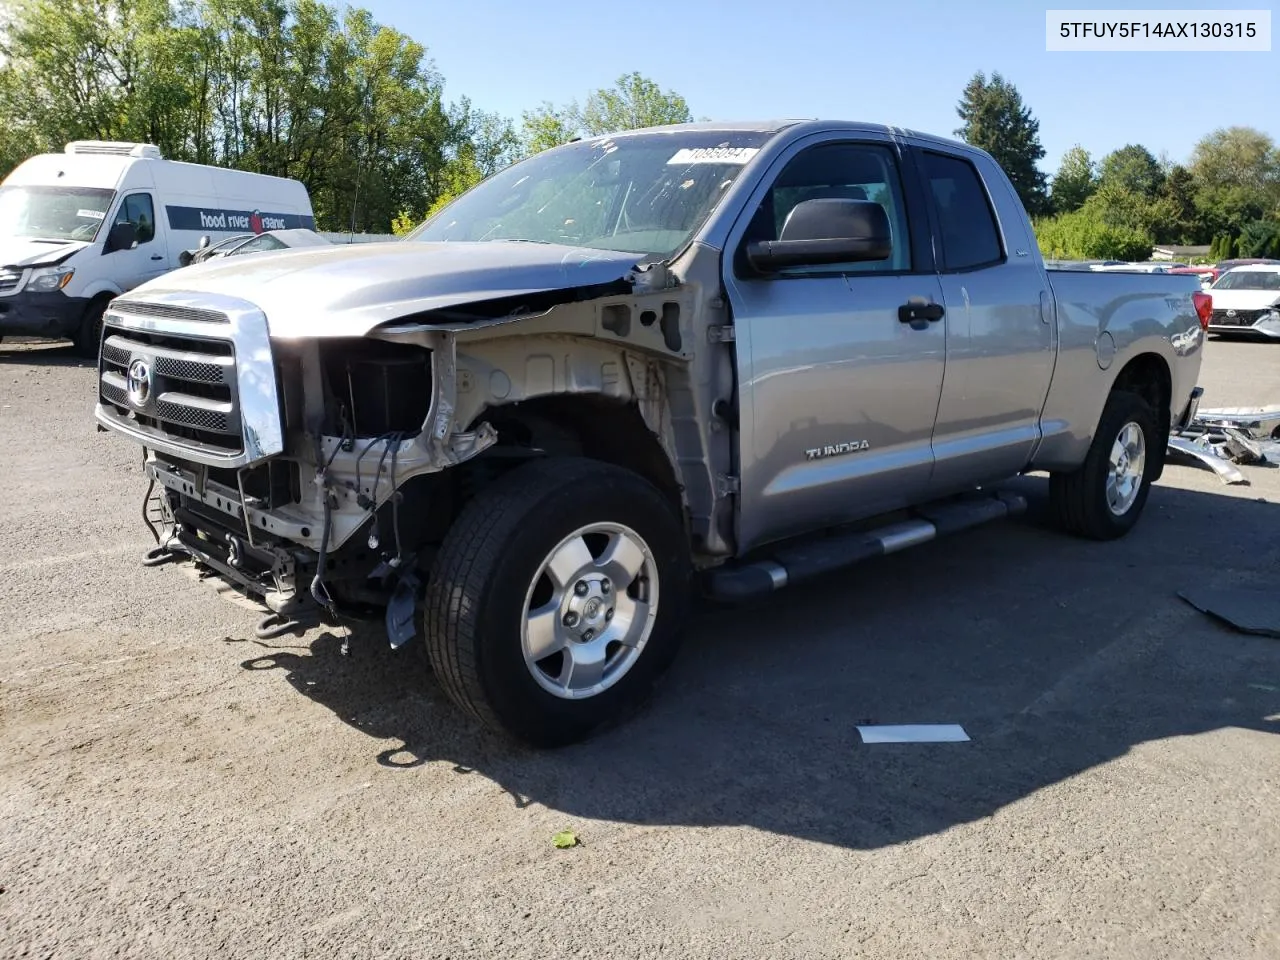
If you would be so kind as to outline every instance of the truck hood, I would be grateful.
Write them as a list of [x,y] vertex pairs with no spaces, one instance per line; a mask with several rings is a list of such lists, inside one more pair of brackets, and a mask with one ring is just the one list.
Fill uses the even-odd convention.
[[84,241],[44,241],[26,238],[6,237],[0,239],[0,267],[26,267],[55,264],[60,262],[87,245]]
[[233,256],[178,269],[139,286],[120,299],[144,301],[162,294],[168,302],[190,306],[207,306],[206,294],[227,295],[253,304],[265,313],[271,337],[361,337],[380,324],[409,318],[425,312],[533,294],[612,286],[625,293],[630,272],[644,259],[638,254],[518,241],[455,242],[392,241]]
[[1218,289],[1209,291],[1212,297],[1212,305],[1214,310],[1238,309],[1253,310],[1264,309],[1275,304],[1280,301],[1280,291],[1270,290],[1229,290]]

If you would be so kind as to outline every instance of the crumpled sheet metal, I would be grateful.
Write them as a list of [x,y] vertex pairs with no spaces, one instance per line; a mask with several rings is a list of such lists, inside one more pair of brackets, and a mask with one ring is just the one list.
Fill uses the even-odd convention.
[[1225,484],[1249,483],[1235,464],[1280,463],[1280,404],[1266,407],[1201,409],[1188,427],[1170,436],[1168,446],[1170,453],[1192,458],[1214,470]]
[[1220,454],[1207,443],[1202,443],[1180,436],[1170,436],[1168,446],[1170,454],[1181,454],[1202,463],[1211,469],[1227,484],[1245,484],[1247,480],[1239,469],[1228,459]]

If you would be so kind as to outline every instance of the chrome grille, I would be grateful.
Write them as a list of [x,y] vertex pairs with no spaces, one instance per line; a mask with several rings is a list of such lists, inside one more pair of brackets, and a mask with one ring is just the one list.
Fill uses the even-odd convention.
[[163,354],[156,356],[155,369],[157,374],[166,378],[206,384],[224,384],[229,382],[231,370],[229,365],[208,362],[202,359],[193,359]]
[[165,393],[156,403],[156,416],[163,421],[198,427],[209,432],[227,433],[230,425],[231,403],[221,404],[216,408],[195,403],[201,398],[190,397],[175,393]]
[[120,407],[128,407],[127,390],[123,383],[123,379],[109,373],[104,373],[102,378],[101,389],[102,396],[110,402]]
[[229,322],[226,316],[214,310],[158,303],[138,302],[121,299],[115,299],[110,306],[110,312],[115,314],[190,321],[217,324],[225,324]]
[[12,291],[16,289],[22,277],[22,272],[9,269],[0,269],[0,293]]
[[119,312],[114,303],[105,323],[100,362],[100,400],[110,405],[117,417],[153,436],[204,453],[233,456],[244,450],[242,422],[238,405],[234,345],[228,340],[128,329],[112,325],[110,315]]

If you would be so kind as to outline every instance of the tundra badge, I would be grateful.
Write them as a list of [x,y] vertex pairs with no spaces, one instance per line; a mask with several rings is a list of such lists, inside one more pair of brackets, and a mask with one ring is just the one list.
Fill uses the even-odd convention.
[[839,455],[867,450],[871,446],[867,440],[857,440],[805,450],[806,459],[811,461]]

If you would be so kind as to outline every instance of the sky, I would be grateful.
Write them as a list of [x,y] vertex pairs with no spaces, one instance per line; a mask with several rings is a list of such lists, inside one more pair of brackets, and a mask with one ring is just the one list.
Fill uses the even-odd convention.
[[[880,122],[951,137],[960,123],[954,108],[967,81],[976,71],[999,72],[1016,87],[1040,124],[1044,169],[1052,174],[1066,149],[1079,142],[1097,159],[1129,143],[1140,143],[1157,155],[1185,162],[1198,139],[1220,127],[1248,124],[1280,140],[1280,25],[1273,0],[1189,4],[1052,0],[1048,4],[986,0],[865,2],[821,0],[684,0],[679,4],[562,0],[539,4],[524,0],[353,0],[422,44],[444,79],[446,100],[467,96],[475,107],[514,118],[545,101],[561,104],[613,84],[620,75],[636,71],[685,97],[695,117],[715,120],[811,118]],[[1097,9],[1272,9],[1273,51],[1252,53],[1184,52],[1046,53],[1045,10],[1074,7]]]

